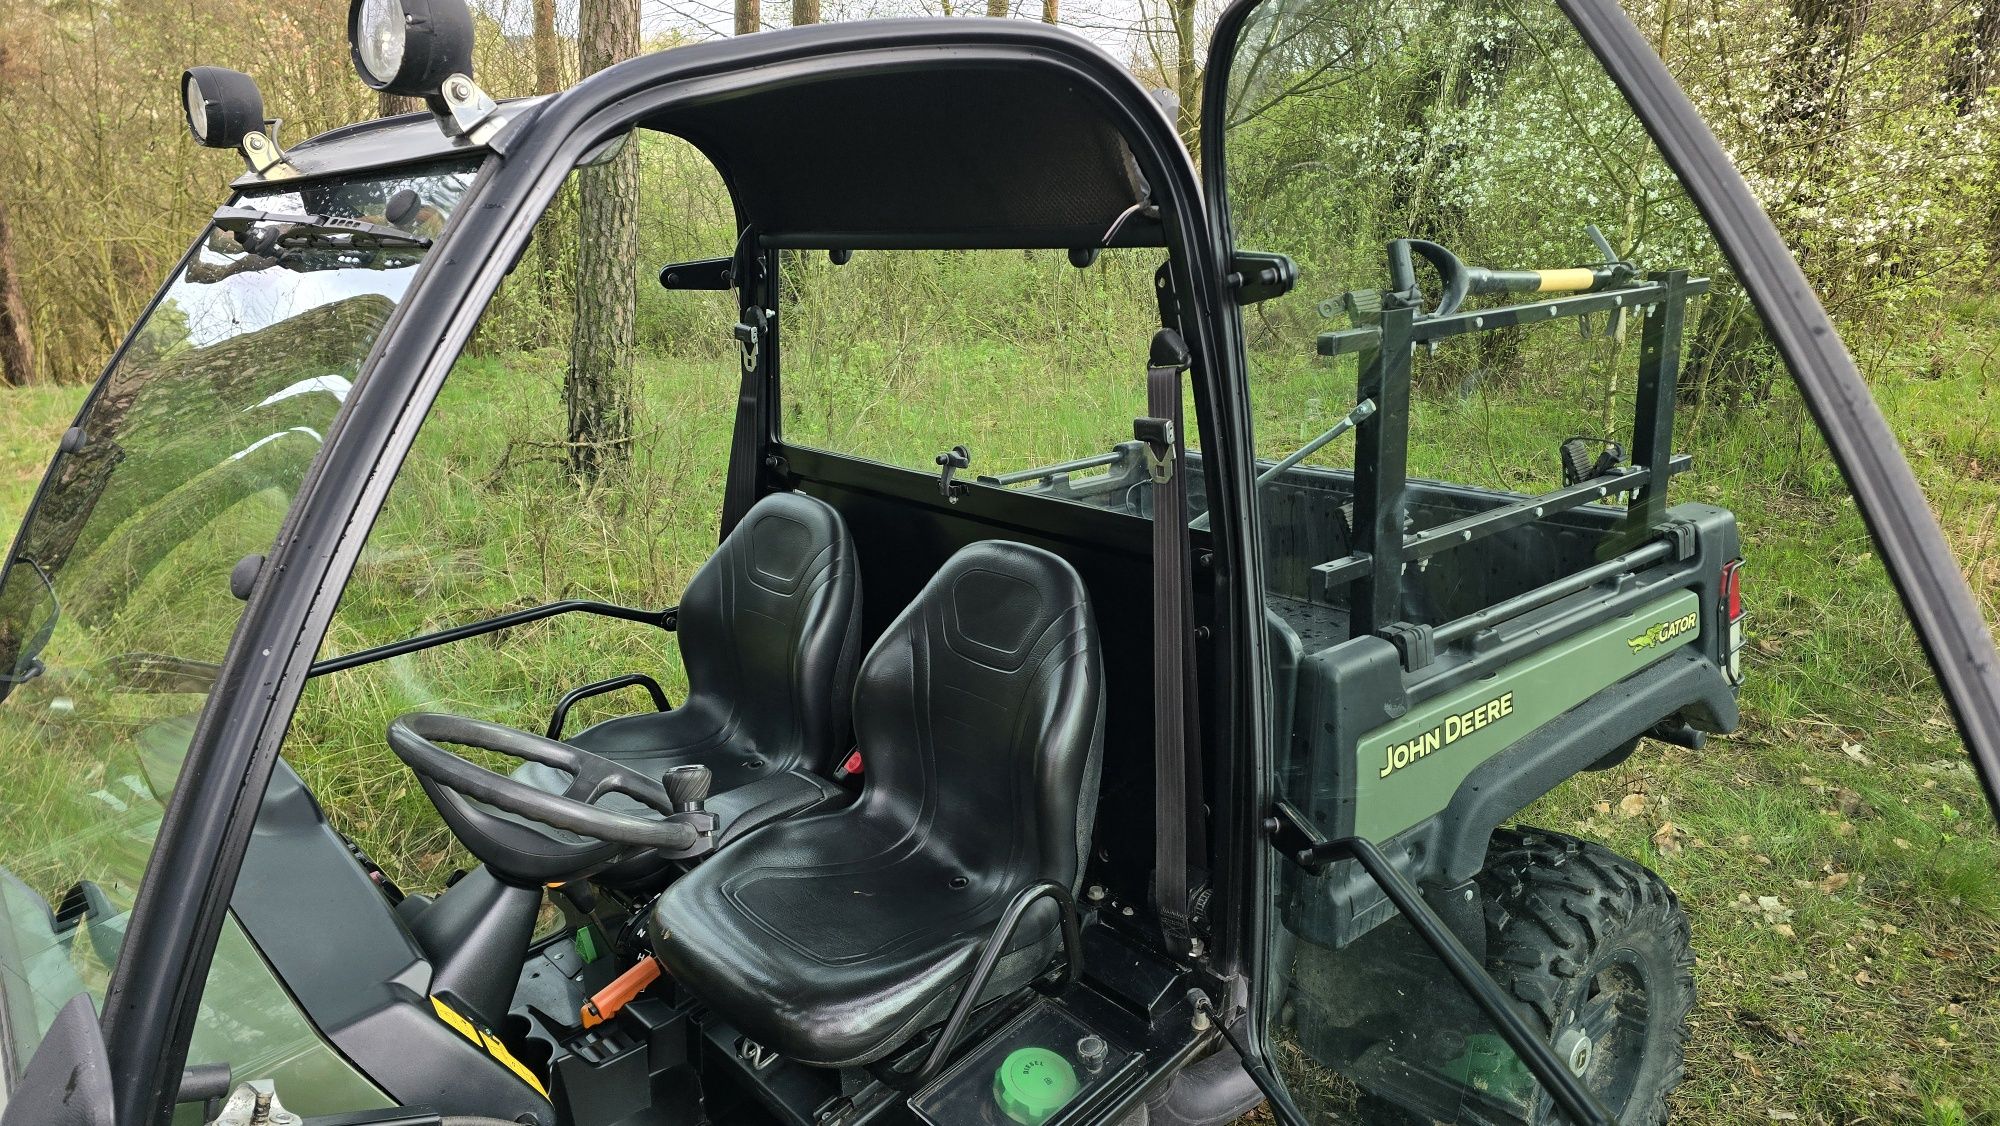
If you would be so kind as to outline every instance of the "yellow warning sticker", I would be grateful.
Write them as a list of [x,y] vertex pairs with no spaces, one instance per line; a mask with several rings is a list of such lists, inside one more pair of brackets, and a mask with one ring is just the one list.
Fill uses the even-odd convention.
[[483,1030],[438,997],[432,996],[430,1000],[439,1018],[447,1025],[484,1050],[493,1058],[511,1071],[545,1098],[549,1097],[545,1085],[495,1037]]

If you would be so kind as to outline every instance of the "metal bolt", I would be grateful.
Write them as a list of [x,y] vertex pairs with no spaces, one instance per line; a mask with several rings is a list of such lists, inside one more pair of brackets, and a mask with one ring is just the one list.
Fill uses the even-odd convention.
[[1105,897],[1106,893],[1105,889],[1100,885],[1093,884],[1089,886],[1086,892],[1086,898],[1090,901],[1094,903],[1102,901]]
[[1582,1076],[1589,1066],[1593,1055],[1593,1043],[1583,1030],[1573,1028],[1564,1032],[1556,1041],[1555,1048],[1557,1054],[1575,1075]]
[[466,101],[470,96],[469,84],[463,78],[456,78],[449,84],[448,94],[454,101]]

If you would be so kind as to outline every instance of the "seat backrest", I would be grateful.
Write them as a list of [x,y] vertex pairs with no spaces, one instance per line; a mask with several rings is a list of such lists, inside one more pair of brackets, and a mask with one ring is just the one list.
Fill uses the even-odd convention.
[[1097,631],[1084,584],[1071,565],[1050,552],[1009,541],[985,541],[966,547],[950,558],[864,658],[855,689],[856,736],[864,757],[866,783],[859,806],[911,831],[906,839],[976,880],[992,880],[1001,895],[1034,880],[1053,879],[1074,889],[1081,875],[1095,809],[1103,738],[1103,670]]
[[677,631],[691,691],[684,707],[706,712],[717,740],[761,759],[761,770],[805,769],[830,772],[835,756],[851,745],[848,709],[860,639],[860,587],[853,543],[839,514],[823,501],[799,493],[775,493],[758,500],[689,583],[679,608]]

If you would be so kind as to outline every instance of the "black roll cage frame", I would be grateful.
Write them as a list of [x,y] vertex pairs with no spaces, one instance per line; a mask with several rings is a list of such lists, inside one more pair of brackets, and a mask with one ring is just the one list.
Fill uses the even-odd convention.
[[[1118,62],[1077,36],[1023,21],[907,20],[844,24],[704,44],[637,58],[602,71],[561,95],[526,107],[489,145],[492,154],[375,342],[299,490],[255,586],[190,743],[181,779],[168,804],[100,1016],[117,1126],[156,1126],[170,1117],[203,983],[265,787],[312,663],[360,549],[427,412],[480,315],[570,170],[594,146],[690,100],[728,96],[850,68],[915,67],[981,62],[1040,68],[1072,84],[1101,110],[1126,140],[1161,205],[1172,282],[1199,372],[1197,392],[1222,400],[1231,371],[1216,338],[1229,303],[1203,232],[1201,195],[1192,164],[1162,109]],[[1215,559],[1218,588],[1237,582],[1238,555],[1226,549],[1238,528],[1218,520]],[[1214,481],[1239,495],[1231,511],[1248,520],[1248,476],[1219,457]],[[1209,436],[1218,453],[1235,450],[1248,465],[1247,425],[1238,419]],[[1226,677],[1218,701],[1238,715],[1259,705],[1241,677]],[[1219,940],[1213,971],[1236,973],[1241,948]],[[1221,622],[1217,640],[1255,636]],[[1164,1070],[1130,1098],[1141,1099],[1168,1074]]]
[[[1216,803],[1217,840],[1234,844],[1256,830],[1248,810],[1271,808],[1271,748],[1263,733],[1264,693],[1243,689],[1267,676],[1258,622],[1262,592],[1257,555],[1243,550],[1257,513],[1240,321],[1221,278],[1233,251],[1221,139],[1227,134],[1226,97],[1205,98],[1201,129],[1212,141],[1199,180],[1159,108],[1113,60],[1071,36],[1018,21],[912,21],[841,25],[719,42],[636,59],[599,73],[565,94],[524,108],[490,146],[492,155],[366,359],[258,575],[165,813],[100,1017],[117,1126],[154,1126],[170,1117],[198,1000],[261,799],[316,652],[368,531],[454,358],[567,172],[592,147],[680,101],[823,73],[831,66],[910,63],[947,53],[1057,69],[1106,106],[1160,197],[1182,330],[1211,399],[1204,442],[1218,453],[1210,483],[1214,520],[1218,648],[1233,674],[1218,676],[1219,730],[1233,749]],[[2000,808],[2000,657],[1910,468],[1794,259],[1706,126],[1615,0],[1558,0],[1693,197],[1763,318],[1836,458],[1933,664],[1993,807]],[[1263,848],[1226,848],[1218,858],[1220,968],[1230,970],[1265,949],[1272,908],[1261,893],[1273,855]],[[1266,1077],[1268,996],[1236,977],[1225,1009],[1248,1008],[1246,1064]],[[1236,0],[1212,36],[1207,88],[1226,89],[1232,45],[1259,0]],[[1206,196],[1210,218],[1205,230],[1186,228]],[[1272,1085],[1273,1106],[1297,1118],[1282,1090]]]

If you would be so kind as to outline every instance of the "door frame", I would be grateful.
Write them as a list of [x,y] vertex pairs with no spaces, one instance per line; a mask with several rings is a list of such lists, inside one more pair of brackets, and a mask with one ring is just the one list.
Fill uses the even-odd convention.
[[[1719,142],[1645,38],[1614,0],[1554,0],[1622,94],[1701,213],[1757,310],[1855,497],[1857,507],[1936,674],[1993,811],[2000,817],[2000,662],[1990,630],[1900,445],[1796,260]],[[1202,174],[1218,262],[1228,263],[1236,251],[1227,184],[1227,95],[1234,48],[1249,17],[1268,0],[1236,0],[1222,13],[1210,42],[1201,108]],[[1257,848],[1245,876],[1258,892],[1250,897],[1250,1017],[1243,1041],[1247,1064],[1272,1076],[1267,995],[1261,987],[1274,917],[1269,894],[1275,848]],[[1275,749],[1267,730],[1247,731],[1257,774],[1246,786],[1260,810],[1275,808]],[[1238,394],[1247,395],[1249,372],[1240,310],[1232,306],[1217,337],[1227,342]],[[1249,614],[1261,614],[1261,552],[1251,549],[1241,561]],[[1262,684],[1266,708],[1272,687],[1261,656],[1248,683]],[[1243,649],[1262,648],[1254,636]]]

